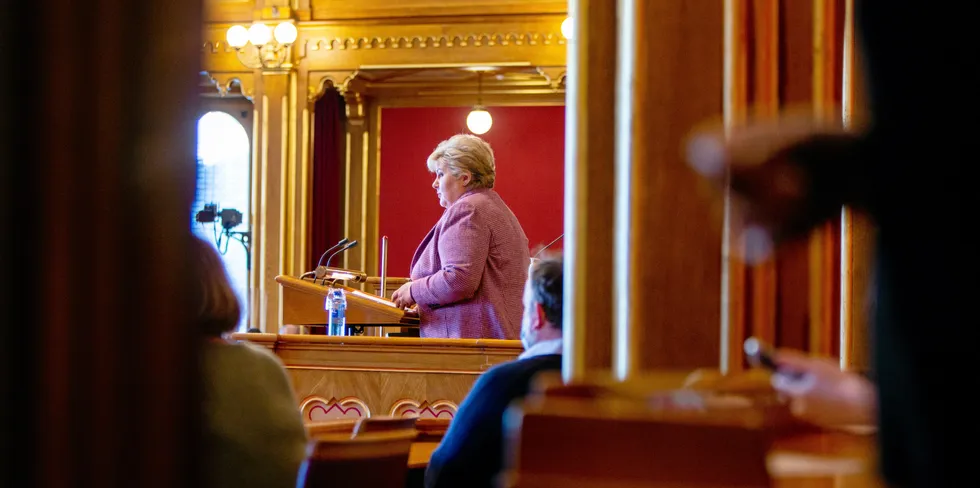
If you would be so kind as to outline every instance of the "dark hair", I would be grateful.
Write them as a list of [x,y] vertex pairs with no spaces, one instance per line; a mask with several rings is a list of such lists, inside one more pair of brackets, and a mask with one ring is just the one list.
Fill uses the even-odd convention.
[[563,260],[561,256],[538,258],[531,267],[529,279],[532,293],[532,298],[535,303],[541,304],[547,320],[556,328],[562,329],[563,283]]
[[232,330],[237,326],[242,313],[242,309],[237,296],[232,288],[220,256],[211,244],[195,236],[191,248],[193,255],[191,261],[193,269],[195,292],[194,301],[196,305],[193,316],[196,321],[202,335],[215,337]]

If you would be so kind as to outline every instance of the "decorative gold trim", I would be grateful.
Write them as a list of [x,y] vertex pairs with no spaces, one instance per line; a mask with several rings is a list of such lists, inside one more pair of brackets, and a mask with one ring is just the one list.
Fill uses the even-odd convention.
[[321,396],[314,395],[306,398],[301,402],[300,409],[304,422],[316,421],[312,418],[313,409],[319,407],[323,409],[325,414],[329,415],[330,411],[335,407],[341,410],[341,416],[337,417],[328,417],[328,419],[333,418],[346,418],[346,411],[352,408],[359,408],[363,414],[357,418],[367,418],[371,416],[371,411],[367,404],[359,398],[351,396],[345,397],[338,400],[334,397],[328,400]]
[[236,51],[235,48],[231,47],[226,41],[204,41],[201,46],[201,52],[204,54],[211,54],[232,53]]
[[521,33],[478,33],[463,35],[425,36],[387,36],[332,38],[315,40],[307,39],[300,43],[300,58],[305,57],[307,51],[330,50],[386,49],[414,49],[468,47],[488,47],[518,45],[535,46],[563,45],[567,42],[562,35],[551,33],[545,34],[533,32]]
[[[451,374],[479,375],[486,371],[484,370],[477,371],[473,370],[421,369],[407,368],[368,367],[347,366],[349,365],[337,366],[322,366],[300,365],[286,365],[284,369],[291,370],[337,371],[343,371],[347,372],[352,371],[400,373]],[[487,368],[494,365],[486,364]]]
[[[344,37],[337,37],[318,39],[305,39],[293,45],[299,47],[299,58],[305,57],[308,51],[331,50],[404,49],[447,48],[524,46],[539,46],[564,45],[568,42],[561,34],[551,33],[525,32],[526,33],[509,32],[507,33],[476,33],[460,35],[429,36],[425,35]],[[230,54],[237,51],[225,41],[216,40],[202,42],[201,49],[202,54]]]
[[565,84],[567,76],[567,66],[558,66],[556,67],[537,67],[536,69],[538,73],[546,79],[553,90],[562,90]]
[[[392,417],[407,417],[406,412],[407,409],[412,409],[418,412],[412,417],[421,418],[439,418],[440,413],[448,413],[451,420],[458,412],[458,405],[451,401],[447,400],[439,400],[431,403],[426,400],[420,402],[412,399],[402,399],[395,402],[389,410],[388,415]],[[426,410],[430,412],[431,416],[427,417],[423,414]]]
[[330,88],[336,87],[342,95],[346,95],[351,84],[358,74],[358,70],[341,70],[339,71],[310,71],[308,77],[308,90],[307,94],[309,102],[314,102],[320,98]]
[[232,91],[233,86],[237,84],[243,96],[249,100],[254,102],[254,78],[252,72],[214,72],[204,71],[205,76],[214,84],[219,95],[226,96]]

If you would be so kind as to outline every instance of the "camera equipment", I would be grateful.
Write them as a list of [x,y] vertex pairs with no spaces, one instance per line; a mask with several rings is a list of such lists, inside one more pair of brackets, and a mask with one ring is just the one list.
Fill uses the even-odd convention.
[[197,212],[195,218],[197,222],[204,223],[212,223],[219,219],[221,220],[221,224],[224,229],[229,230],[239,225],[243,222],[243,214],[235,208],[226,208],[219,211],[216,203],[207,203],[202,210]]
[[[250,270],[250,254],[249,249],[250,235],[250,231],[232,231],[232,229],[243,223],[243,214],[239,210],[232,208],[227,208],[219,210],[217,203],[205,203],[203,209],[195,213],[195,220],[201,224],[214,223],[219,220],[223,229],[222,233],[217,233],[217,227],[215,227],[214,237],[216,246],[219,252],[223,254],[227,252],[228,244],[232,239],[239,241],[245,248],[247,259],[246,265]],[[222,248],[222,241],[224,241],[224,245]]]
[[220,212],[220,216],[223,228],[230,230],[243,222],[243,216],[241,212],[235,209],[224,209]]

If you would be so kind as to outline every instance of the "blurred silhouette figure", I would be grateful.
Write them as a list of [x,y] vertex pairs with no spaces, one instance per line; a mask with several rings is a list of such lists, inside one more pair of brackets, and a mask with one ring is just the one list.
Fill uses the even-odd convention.
[[[885,2],[855,2],[869,91],[870,124],[863,133],[849,133],[808,120],[794,119],[733,129],[727,140],[720,131],[697,133],[687,147],[692,168],[722,186],[731,184],[733,211],[746,220],[741,237],[750,263],[765,259],[780,242],[805,236],[814,225],[838,215],[844,203],[872,215],[877,226],[877,295],[874,338],[874,379],[878,388],[879,445],[884,479],[896,486],[953,486],[972,475],[971,445],[978,439],[977,422],[951,413],[951,396],[976,383],[974,353],[977,340],[972,323],[980,268],[975,241],[968,237],[973,223],[975,183],[965,172],[975,164],[979,83],[978,42],[965,5],[930,6],[909,0]],[[965,122],[956,121],[959,114],[968,114]]]
[[299,468],[306,455],[306,433],[295,397],[283,364],[275,355],[264,348],[245,342],[230,341],[221,337],[236,328],[242,311],[238,299],[230,285],[222,261],[214,248],[203,240],[194,238],[193,261],[198,289],[196,315],[201,334],[206,342],[202,349],[203,417],[204,487],[295,487]]

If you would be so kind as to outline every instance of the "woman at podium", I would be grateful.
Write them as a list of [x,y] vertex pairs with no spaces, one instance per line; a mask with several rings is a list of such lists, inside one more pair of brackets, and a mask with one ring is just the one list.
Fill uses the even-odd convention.
[[527,238],[517,218],[494,190],[495,166],[493,151],[487,142],[473,135],[457,135],[439,144],[427,160],[428,170],[436,175],[432,185],[444,211],[443,215],[418,246],[411,263],[410,281],[396,290],[392,297],[396,304],[405,307],[417,305],[420,318],[420,335],[424,337],[518,339],[521,326],[523,289],[530,261]]

